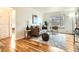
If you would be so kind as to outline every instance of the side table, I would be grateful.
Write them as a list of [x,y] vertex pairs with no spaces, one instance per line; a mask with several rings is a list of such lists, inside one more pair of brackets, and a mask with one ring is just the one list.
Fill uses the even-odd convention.
[[31,37],[31,30],[25,30],[25,38],[30,39]]

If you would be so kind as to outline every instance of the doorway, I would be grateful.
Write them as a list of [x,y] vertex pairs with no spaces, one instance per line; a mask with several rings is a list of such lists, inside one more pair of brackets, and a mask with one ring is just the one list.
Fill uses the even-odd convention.
[[9,49],[11,46],[11,38],[12,34],[11,36],[12,32],[11,34],[12,30],[10,29],[12,29],[11,25],[12,26],[13,15],[13,11],[15,11],[11,8],[7,7],[2,7],[4,8],[0,8],[0,51],[3,52],[7,52],[11,50]]

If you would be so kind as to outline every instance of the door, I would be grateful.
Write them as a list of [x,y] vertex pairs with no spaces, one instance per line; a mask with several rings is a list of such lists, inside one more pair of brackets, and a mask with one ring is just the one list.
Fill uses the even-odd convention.
[[10,51],[11,41],[11,31],[12,33],[11,29],[12,30],[11,26],[12,24],[12,20],[14,20],[13,17],[13,9],[11,8],[0,8],[0,39],[1,45],[0,43],[1,47],[1,51],[4,52]]
[[0,39],[6,38],[9,37],[9,23],[10,25],[9,20],[9,13],[6,11],[2,9],[0,11]]

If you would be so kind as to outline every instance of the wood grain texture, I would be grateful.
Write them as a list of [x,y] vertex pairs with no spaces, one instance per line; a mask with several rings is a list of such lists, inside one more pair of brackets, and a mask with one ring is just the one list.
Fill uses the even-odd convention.
[[1,44],[1,52],[10,52],[10,38],[8,37],[0,40]]
[[19,52],[43,52],[44,50],[44,52],[48,51],[48,45],[37,42],[32,40],[24,39],[19,39],[21,40],[17,40],[16,43],[16,51]]
[[[30,40],[30,39],[25,39],[24,37],[23,39],[16,40],[16,49],[15,49],[15,52],[51,52],[51,50],[52,50],[52,52],[55,52],[56,50],[57,52],[63,51],[61,49],[60,50],[58,48],[55,48],[53,46],[49,46],[50,45],[44,44],[45,43],[37,42],[38,41]],[[74,52],[74,44],[73,43],[74,41],[73,41],[73,38],[74,38],[73,35],[66,35],[66,44],[68,45],[66,46],[67,48],[66,48],[66,51],[68,51],[68,52]],[[10,38],[2,39],[0,41],[1,42],[1,50],[2,52],[12,52],[10,51]],[[57,51],[58,49],[59,51]],[[52,48],[52,49],[51,49]]]
[[67,46],[66,50],[70,52],[74,52],[75,51],[74,46],[74,36],[72,35],[66,35],[66,42]]

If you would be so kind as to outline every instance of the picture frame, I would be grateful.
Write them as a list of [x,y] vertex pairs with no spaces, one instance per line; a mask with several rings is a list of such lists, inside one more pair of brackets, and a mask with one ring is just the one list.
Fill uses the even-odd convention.
[[38,16],[36,15],[32,15],[32,24],[36,24],[36,21]]

